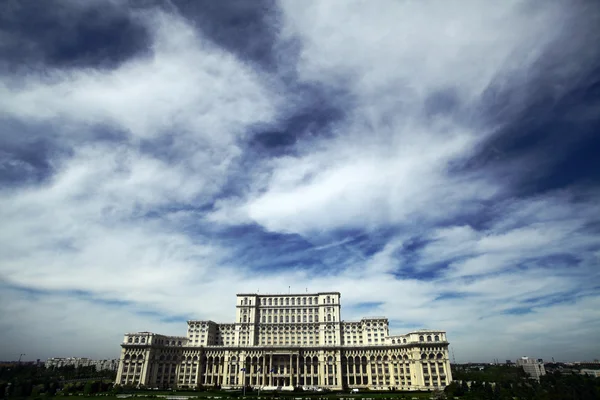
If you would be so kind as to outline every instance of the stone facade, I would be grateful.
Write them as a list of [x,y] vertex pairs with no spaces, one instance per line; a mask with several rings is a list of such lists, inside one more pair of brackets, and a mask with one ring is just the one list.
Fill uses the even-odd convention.
[[356,322],[341,321],[340,292],[278,295],[248,294],[237,294],[236,322],[221,324],[210,321],[188,320],[187,335],[179,337],[143,332],[126,334],[123,342],[116,384],[164,388],[189,388],[201,386],[241,387],[245,384],[265,390],[303,388],[307,389],[326,388],[338,390],[343,388],[417,390],[443,388],[452,381],[446,332],[437,330],[421,330],[401,335],[389,335],[388,320],[384,317],[363,318]]

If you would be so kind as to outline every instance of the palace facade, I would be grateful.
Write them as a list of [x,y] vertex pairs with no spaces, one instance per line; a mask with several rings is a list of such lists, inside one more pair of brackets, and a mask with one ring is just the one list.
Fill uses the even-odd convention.
[[341,321],[340,292],[324,292],[311,294],[268,295],[258,294],[237,294],[235,323],[228,323],[194,320],[188,321],[187,336],[168,336],[147,332],[129,333],[124,336],[116,384],[163,388],[191,388],[201,386],[240,387],[244,385],[269,390],[302,387],[306,389],[327,388],[336,390],[346,388],[374,389],[425,390],[444,387],[452,381],[446,332],[437,330],[420,330],[400,335],[390,335],[387,317],[368,317],[355,322]]

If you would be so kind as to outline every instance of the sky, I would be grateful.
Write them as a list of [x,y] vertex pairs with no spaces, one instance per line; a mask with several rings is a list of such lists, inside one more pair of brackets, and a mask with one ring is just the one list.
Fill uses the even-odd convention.
[[146,0],[7,0],[0,3],[0,333],[0,360],[64,357],[118,358],[124,333],[142,331],[184,336],[188,318],[234,322],[236,293],[341,292],[343,320],[388,316],[393,335],[424,328],[446,330],[455,362],[503,360],[525,356],[566,361],[600,359],[600,46],[600,3],[592,0],[553,1],[275,0],[238,1]]

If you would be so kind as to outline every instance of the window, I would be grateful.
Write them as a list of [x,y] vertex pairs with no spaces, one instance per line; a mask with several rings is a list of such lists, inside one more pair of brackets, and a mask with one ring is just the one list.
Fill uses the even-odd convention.
[[271,306],[272,304],[272,299],[268,299],[268,305]]
[[306,305],[306,298],[303,298],[302,300],[302,304],[305,305]]
[[309,298],[309,305],[312,305],[312,298]]
[[286,298],[286,305],[289,305],[289,298]]

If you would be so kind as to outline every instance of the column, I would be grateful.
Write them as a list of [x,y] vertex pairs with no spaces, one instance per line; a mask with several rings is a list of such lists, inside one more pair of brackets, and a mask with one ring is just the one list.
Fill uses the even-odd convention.
[[373,384],[371,364],[371,360],[370,357],[367,357],[367,380],[368,378],[367,384],[370,386],[374,385]]
[[265,386],[265,374],[267,373],[266,368],[266,357],[263,351],[262,356],[262,367],[261,371],[260,384],[261,386]]
[[[349,359],[347,355],[346,357],[346,361],[345,382],[348,386],[350,385],[350,381],[349,379],[350,375],[349,366]],[[344,379],[343,376],[342,374],[342,379]],[[343,383],[342,381],[342,385],[343,387]]]
[[122,385],[121,384],[121,378],[122,380],[124,361],[125,350],[124,347],[121,351],[121,355],[119,360],[119,364],[116,379],[116,384]]
[[341,352],[336,352],[336,358],[335,367],[336,371],[335,372],[335,380],[334,384],[339,387],[343,386],[342,380],[343,372],[342,374],[341,359]]
[[299,363],[300,357],[300,353],[299,351],[296,360],[296,372],[295,377],[296,381],[295,386],[299,386],[300,370],[300,361]]
[[445,364],[446,383],[447,384],[451,383],[453,379],[451,371],[450,359],[446,359]]

